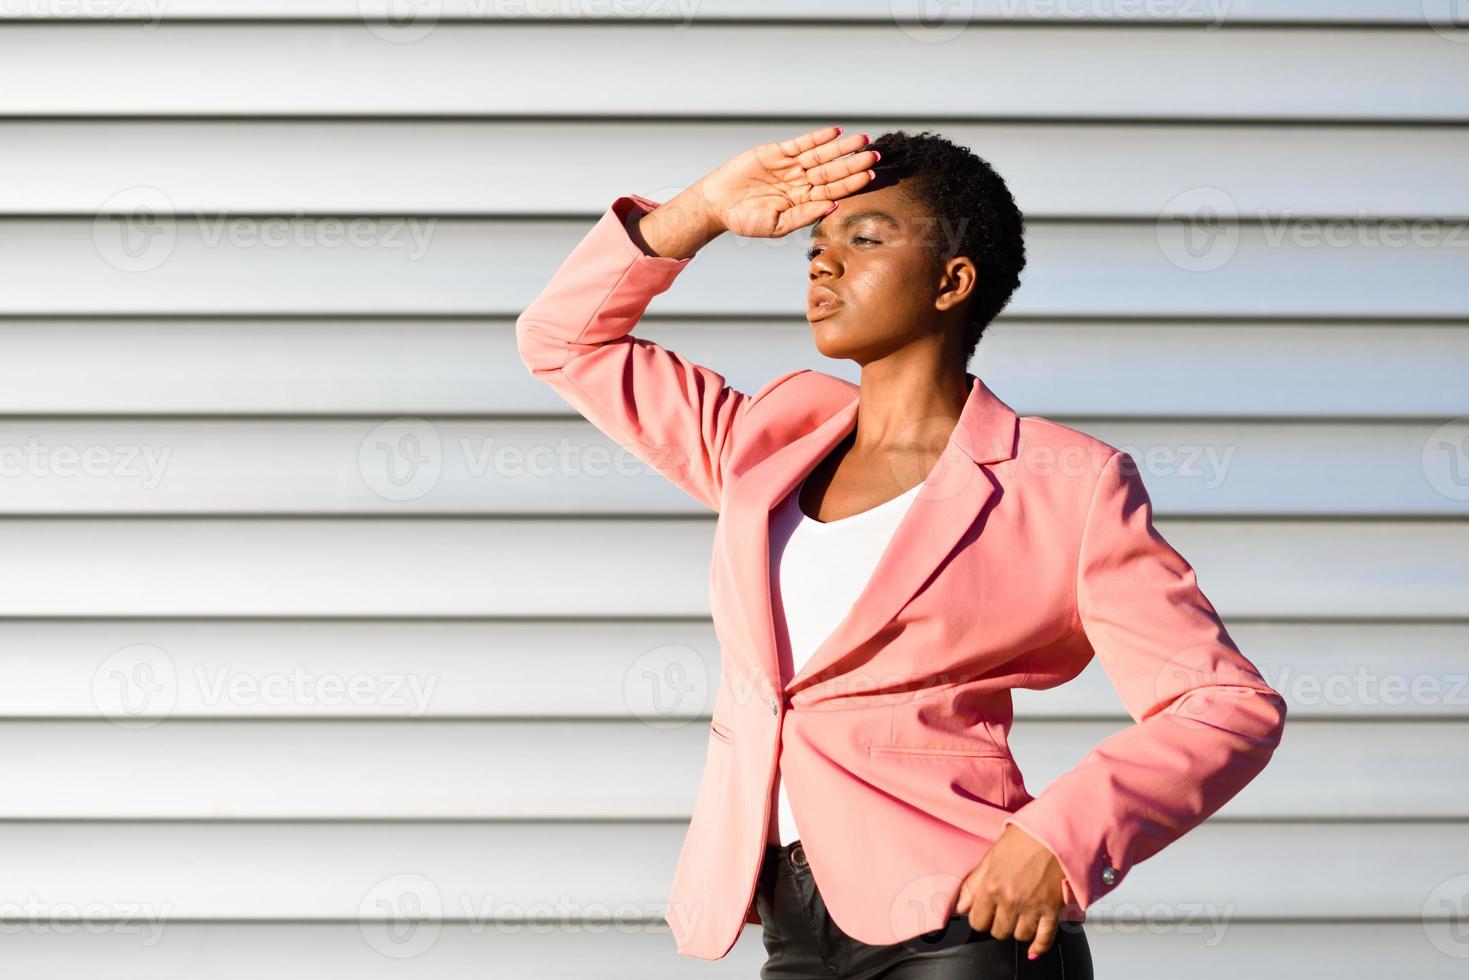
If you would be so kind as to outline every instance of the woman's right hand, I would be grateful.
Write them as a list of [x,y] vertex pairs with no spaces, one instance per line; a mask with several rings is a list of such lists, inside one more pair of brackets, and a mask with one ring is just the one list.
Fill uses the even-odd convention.
[[825,127],[786,140],[757,145],[740,153],[640,220],[639,229],[648,247],[658,254],[686,257],[724,230],[746,237],[778,238],[817,220],[830,211],[834,201],[859,191],[874,179],[870,169],[880,156],[876,150],[857,151],[870,141],[866,133],[840,134],[839,127]]
[[869,171],[880,155],[874,150],[855,152],[870,141],[865,133],[842,135],[837,127],[824,127],[787,140],[759,145],[743,151],[695,184],[711,217],[724,228],[743,237],[779,238],[824,216],[835,201],[860,190],[873,179]]

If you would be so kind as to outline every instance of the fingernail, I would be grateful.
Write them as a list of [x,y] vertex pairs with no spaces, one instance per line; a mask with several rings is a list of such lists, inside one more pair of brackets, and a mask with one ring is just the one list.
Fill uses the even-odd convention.
[[1037,958],[1037,954],[1033,952],[1028,952],[1028,959],[1034,960],[1033,959]]
[[841,135],[843,131],[843,127],[837,126],[836,131],[837,136]]

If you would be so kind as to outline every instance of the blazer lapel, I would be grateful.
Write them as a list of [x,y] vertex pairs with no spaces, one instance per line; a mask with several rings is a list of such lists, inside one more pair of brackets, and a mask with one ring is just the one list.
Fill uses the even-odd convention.
[[995,482],[979,464],[1011,458],[1015,452],[1016,414],[976,376],[966,371],[971,388],[953,433],[902,519],[851,610],[792,678],[782,680],[774,616],[769,551],[771,510],[855,428],[858,405],[856,388],[850,401],[814,429],[774,451],[739,477],[727,500],[726,522],[735,586],[760,663],[772,687],[791,693],[805,686],[886,625],[917,592],[971,528],[996,491]]

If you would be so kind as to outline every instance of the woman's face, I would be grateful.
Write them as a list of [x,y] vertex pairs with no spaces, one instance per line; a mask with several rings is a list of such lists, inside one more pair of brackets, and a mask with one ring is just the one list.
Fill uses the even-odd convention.
[[896,183],[888,182],[841,199],[837,210],[813,225],[809,251],[807,316],[816,346],[824,356],[854,360],[863,365],[925,336],[941,340],[946,324],[958,318],[947,314],[956,309],[972,288],[972,263],[963,258],[940,263],[929,243],[944,230]]

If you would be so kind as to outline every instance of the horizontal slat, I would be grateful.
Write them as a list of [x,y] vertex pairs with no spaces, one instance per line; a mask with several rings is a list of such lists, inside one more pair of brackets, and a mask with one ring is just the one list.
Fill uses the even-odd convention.
[[[592,226],[588,219],[535,221],[390,217],[380,218],[210,217],[150,221],[13,218],[0,221],[0,314],[520,314]],[[1187,222],[1035,222],[1027,231],[1028,270],[1007,311],[1032,316],[1469,317],[1469,278],[1462,274],[1469,247],[1469,229],[1461,223],[1417,236],[1399,228],[1402,245],[1384,248],[1383,228],[1371,222],[1349,226],[1247,224],[1197,242]],[[804,318],[808,237],[805,231],[776,239],[719,238],[702,249],[655,306],[662,313],[710,315],[763,314]]]
[[[1378,719],[1469,718],[1469,623],[1338,623],[1230,621],[1226,624],[1232,638],[1265,678],[1288,700],[1289,722],[1305,719],[1358,717]],[[1014,691],[1015,716],[1020,719],[1123,717],[1124,706],[1099,663],[1095,658],[1076,678],[1056,688],[1041,691],[1020,689]]]
[[[512,322],[472,320],[187,319],[137,320],[0,319],[0,344],[12,369],[0,391],[0,414],[365,414],[374,416],[537,413],[577,418],[560,396],[527,372],[515,349]],[[988,329],[970,366],[1020,413],[1081,420],[1091,416],[1227,416],[1236,418],[1443,417],[1469,414],[1469,327],[1462,325],[1367,324],[1050,322],[1003,318]],[[804,366],[860,381],[856,363],[821,357],[799,312],[786,320],[673,321],[649,314],[636,331],[718,371],[737,389],[753,392],[782,370]]]
[[[128,731],[108,722],[0,722],[4,743],[28,748],[0,758],[0,780],[12,790],[0,802],[0,819],[573,819],[596,820],[687,819],[690,813],[689,778],[700,771],[710,733],[704,720],[655,718],[654,723],[593,721],[398,722],[169,722]],[[1444,778],[1458,763],[1469,725],[1459,722],[1305,722],[1292,725],[1265,771],[1217,813],[1227,819],[1469,818],[1469,781]],[[1015,727],[1011,745],[1030,792],[1037,794],[1123,724],[1024,720]]]
[[[209,823],[19,823],[0,834],[0,905],[41,911],[78,905],[171,919],[362,920],[368,927],[405,906],[392,900],[421,895],[429,919],[518,922],[523,914],[572,924],[588,917],[655,920],[662,916],[685,825],[625,823]],[[1434,891],[1456,873],[1445,859],[1469,845],[1469,825],[1436,822],[1406,823],[1240,824],[1217,821],[1202,826],[1131,871],[1112,893],[1090,906],[1089,922],[1192,920],[1207,913],[1238,919],[1365,917],[1448,922],[1450,903],[1432,901]]]
[[1187,976],[1192,980],[1235,980],[1269,963],[1272,976],[1342,980],[1372,980],[1401,971],[1417,980],[1447,980],[1463,969],[1463,943],[1448,923],[1425,926],[1421,923],[1327,922],[1254,923],[1228,920],[1228,913],[1216,908],[1213,922],[1203,919],[1186,926],[1155,928],[1090,922],[1085,928],[1098,977],[1106,973],[1117,977],[1156,978]]
[[704,760],[709,731],[707,721],[659,719],[659,727],[637,722],[516,721],[496,722],[171,722],[130,731],[108,722],[0,722],[0,735],[29,749],[0,758],[0,777],[12,790],[0,805],[0,819],[186,818],[191,819],[688,819],[692,800],[688,789]]
[[1469,331],[1453,326],[1324,323],[1318,326],[1285,323],[1171,324],[1094,323],[1069,325],[1025,322],[1012,325],[997,321],[981,341],[973,364],[1019,411],[1050,416],[1219,415],[1256,418],[1285,416],[1370,418],[1396,415],[1453,416],[1469,414],[1469,387],[1459,382],[1469,374]]
[[[296,621],[0,620],[0,675],[24,680],[0,686],[0,718],[103,718],[142,723],[163,718],[408,718],[535,719],[549,716],[677,722],[707,715],[720,674],[720,646],[708,621]],[[1257,622],[1230,618],[1227,628],[1242,650],[1289,702],[1290,720],[1359,717],[1394,719],[1439,717],[1469,720],[1469,623]],[[1015,715],[1027,723],[1062,718],[1126,720],[1125,708],[1095,659],[1077,678],[1055,689],[1014,691]],[[128,681],[158,679],[160,696],[122,699]],[[677,694],[649,684],[649,677],[678,677]]]
[[[1469,783],[1444,777],[1457,766],[1458,751],[1469,732],[1464,722],[1310,722],[1291,719],[1278,749],[1263,772],[1217,812],[1221,817],[1265,819],[1469,818]],[[1075,766],[1091,748],[1124,726],[1089,722],[1059,722],[1022,719],[1012,731],[1011,747],[1032,794],[1040,795],[1051,780]],[[1467,696],[1462,679],[1457,685],[1460,700]]]
[[[0,184],[0,214],[53,214],[127,210],[129,188],[154,187],[176,213],[530,215],[578,216],[599,211],[616,195],[658,179],[691,182],[743,148],[783,137],[796,124],[732,122],[627,123],[534,121],[17,121],[0,122],[10,179]],[[978,152],[1001,172],[1026,217],[1150,218],[1164,212],[1177,196],[1205,186],[1224,192],[1239,216],[1454,217],[1469,215],[1469,183],[1461,180],[1462,161],[1469,157],[1469,130],[1440,127],[1301,125],[980,124],[956,122],[942,125],[943,135]],[[860,123],[871,135],[910,124],[895,118]],[[105,146],[108,167],[94,166],[97,148]]]
[[[6,490],[0,506],[4,514],[324,514],[705,513],[703,506],[587,422],[414,419],[297,421],[0,420],[0,474]],[[1469,418],[1453,423],[1122,422],[1063,419],[1133,455],[1161,515],[1469,516],[1469,486],[1455,484],[1443,453],[1469,441]]]
[[[932,111],[934,91],[964,92],[963,111],[973,117],[1036,118],[1464,120],[1469,112],[1459,94],[1469,82],[1469,58],[1440,31],[1357,28],[1184,30],[1163,27],[1001,26],[959,31],[941,40],[885,23],[845,26],[836,35],[849,65],[882,65],[882,72],[845,72],[840,85],[796,84],[810,75],[810,54],[833,40],[831,25],[685,25],[671,44],[668,26],[649,24],[438,24],[411,43],[393,43],[359,24],[227,25],[163,23],[143,32],[130,25],[60,23],[0,26],[0,115],[189,114],[489,114],[511,116],[599,115],[728,117],[768,115],[774,105],[786,114],[823,115],[840,124],[862,117]],[[669,79],[708,79],[711,66],[738,73],[738,84],[669,85]],[[656,49],[658,59],[628,58],[627,51]],[[759,53],[733,65],[729,52]]]
[[[712,515],[704,518],[484,519],[13,518],[0,521],[0,616],[263,616],[707,616]],[[1204,589],[1223,616],[1461,618],[1469,588],[1469,523],[1452,521],[1204,520],[1162,519],[1157,528],[1194,566]]]
[[[833,8],[816,0],[703,0],[696,4],[647,4],[569,3],[565,0],[438,0],[415,7],[390,0],[167,0],[123,0],[92,4],[68,0],[0,0],[0,16],[20,19],[157,20],[194,18],[327,19],[395,18],[405,20],[404,31],[416,21],[537,17],[558,20],[671,20],[679,23],[737,18],[784,20],[825,20],[833,18]],[[1347,0],[1327,6],[1301,0],[1234,0],[1227,4],[1207,4],[1192,0],[1074,4],[1056,2],[1018,3],[1001,0],[971,0],[944,18],[959,23],[991,21],[1079,21],[1206,24],[1265,22],[1400,24],[1408,26],[1455,23],[1449,4],[1423,3],[1423,10],[1391,0]],[[847,0],[840,9],[839,20],[917,23],[934,20],[934,12],[918,0]]]
[[[689,980],[691,959],[677,955],[670,931],[665,924],[629,924],[611,909],[600,923],[532,926],[495,920],[437,925],[402,923],[387,943],[375,943],[388,933],[365,932],[357,923],[135,922],[127,926],[53,929],[34,924],[8,937],[6,963],[16,976],[43,976],[51,980],[253,980],[336,980],[349,976],[357,980],[460,980],[473,976],[532,977],[542,980]],[[745,980],[756,975],[765,957],[758,927],[751,926],[725,959],[697,967],[701,977]],[[1395,938],[1394,967],[1403,965],[1414,950]],[[1414,976],[1435,980],[1440,974],[1421,971]],[[1188,950],[1169,944],[1177,956],[1188,956]],[[1339,974],[1348,980],[1368,974]]]
[[[359,980],[455,980],[484,974],[486,963],[494,963],[495,975],[553,980],[688,980],[691,960],[677,955],[669,932],[661,922],[645,927],[616,922],[560,928],[491,922],[441,924],[414,947],[411,959],[386,955],[367,940],[357,923],[170,923],[159,929],[22,929],[7,937],[6,961],[17,976],[44,976],[51,980],[194,980],[206,976],[214,980],[332,980],[347,975]],[[1419,980],[1461,980],[1463,962],[1451,954],[1459,945],[1448,922],[1433,927],[1439,946],[1425,939],[1424,926],[1416,922],[1243,922],[1227,919],[1225,910],[1212,909],[1188,925],[1163,927],[1089,920],[1084,929],[1098,976],[1163,978],[1187,975],[1192,980],[1237,980],[1270,962],[1274,976],[1369,980],[1399,974]],[[760,926],[750,925],[724,960],[698,963],[696,974],[716,980],[755,977],[766,958]],[[406,929],[396,935],[401,943],[419,933]]]
[[[24,683],[0,684],[0,717],[106,717],[121,720],[245,717],[537,718],[546,717],[685,719],[707,715],[720,674],[720,645],[709,622],[596,620],[592,621],[156,621],[0,620],[0,675],[26,678]],[[121,699],[125,684],[140,676],[159,678],[164,696]],[[677,663],[679,694],[649,687],[647,671]]]

